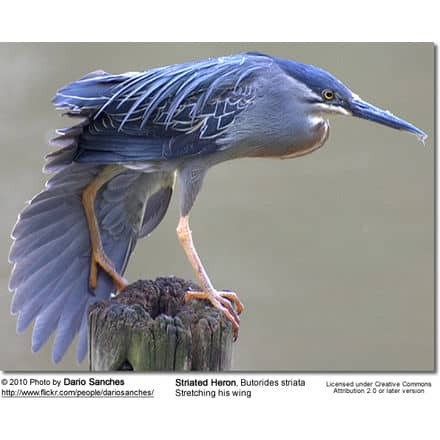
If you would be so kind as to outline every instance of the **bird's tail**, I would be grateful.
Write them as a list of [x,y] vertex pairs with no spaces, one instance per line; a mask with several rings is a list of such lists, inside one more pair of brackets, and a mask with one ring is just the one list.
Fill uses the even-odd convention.
[[[68,147],[49,159],[55,162],[58,172],[46,183],[46,189],[33,198],[22,211],[12,233],[13,242],[9,258],[14,265],[9,285],[10,290],[14,292],[11,310],[13,314],[18,314],[17,331],[22,332],[35,320],[32,338],[32,351],[38,351],[52,333],[56,331],[53,349],[53,361],[57,362],[62,358],[78,331],[77,359],[80,363],[87,352],[88,343],[87,312],[90,305],[96,301],[108,298],[114,289],[113,282],[104,271],[99,269],[97,287],[93,293],[89,289],[90,255],[91,251],[88,227],[81,200],[82,191],[103,169],[102,165],[71,163],[71,152]],[[157,172],[143,173],[133,170],[125,170],[106,184],[97,194],[95,208],[104,249],[119,273],[123,273],[138,238],[149,233],[159,224],[166,212],[174,183],[174,174]]]

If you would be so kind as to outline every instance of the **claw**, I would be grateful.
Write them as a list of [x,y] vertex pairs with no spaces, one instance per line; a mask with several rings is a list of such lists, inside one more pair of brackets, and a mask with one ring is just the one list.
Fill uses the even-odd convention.
[[244,309],[244,306],[239,299],[236,293],[231,291],[220,291],[217,293],[219,293],[221,297],[226,298],[235,305],[236,311],[237,314],[240,315]]
[[[226,318],[230,321],[233,327],[234,339],[235,341],[238,337],[240,322],[238,314],[242,312],[244,308],[242,303],[239,300],[237,296],[234,292],[224,291],[216,291],[215,290],[207,292],[191,291],[186,292],[184,299],[186,301],[193,299],[204,299],[209,300],[212,305],[223,313]],[[233,303],[238,310],[234,310],[231,303]]]

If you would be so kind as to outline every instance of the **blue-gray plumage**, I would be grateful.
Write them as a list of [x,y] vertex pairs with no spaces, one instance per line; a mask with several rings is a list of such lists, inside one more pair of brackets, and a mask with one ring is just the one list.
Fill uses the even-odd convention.
[[77,357],[80,362],[87,352],[87,309],[95,301],[108,298],[113,291],[122,289],[127,283],[122,276],[138,239],[151,233],[164,217],[172,195],[176,174],[179,180],[181,216],[177,230],[179,238],[199,281],[202,291],[188,293],[186,298],[207,299],[224,313],[237,334],[242,306],[234,293],[215,291],[194,248],[188,222],[188,216],[209,167],[227,160],[243,157],[271,157],[288,158],[310,153],[324,144],[329,132],[328,116],[332,114],[353,115],[416,134],[423,141],[426,135],[416,127],[362,100],[328,72],[313,66],[257,53],[248,53],[164,67],[137,73],[114,75],[101,71],[94,72],[60,89],[53,100],[56,107],[65,110],[69,116],[81,118],[75,125],[58,131],[53,143],[58,149],[47,156],[45,171],[56,174],[47,181],[46,189],[33,198],[21,213],[12,234],[14,240],[9,259],[14,265],[9,287],[14,293],[11,310],[18,314],[17,329],[20,333],[35,319],[32,350],[37,351],[56,330],[52,360],[59,361],[79,331]]

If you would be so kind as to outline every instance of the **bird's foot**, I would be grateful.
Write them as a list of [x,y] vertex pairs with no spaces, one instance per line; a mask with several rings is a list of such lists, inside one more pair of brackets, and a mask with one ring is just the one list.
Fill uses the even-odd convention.
[[108,258],[103,249],[92,250],[89,283],[90,288],[93,290],[97,287],[97,283],[98,265],[113,279],[115,286],[118,292],[127,286],[128,284],[127,280],[118,273],[110,259]]
[[[227,291],[222,291],[210,290],[206,292],[200,291],[187,291],[183,299],[186,301],[193,299],[205,299],[211,302],[213,306],[222,312],[231,323],[233,327],[234,336],[234,340],[237,340],[239,330],[240,320],[238,315],[243,311],[244,307],[235,292]],[[232,307],[231,303],[235,305],[236,310]]]

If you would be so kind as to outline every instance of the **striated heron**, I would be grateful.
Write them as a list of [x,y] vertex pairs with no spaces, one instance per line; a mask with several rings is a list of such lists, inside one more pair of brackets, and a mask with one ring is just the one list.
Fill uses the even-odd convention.
[[329,134],[328,117],[333,114],[352,115],[415,134],[423,141],[427,135],[413,125],[364,101],[328,72],[310,65],[257,53],[235,55],[117,75],[96,71],[60,89],[53,99],[55,107],[66,111],[68,116],[80,118],[74,125],[57,131],[53,144],[59,148],[46,156],[45,172],[53,173],[44,190],[34,197],[22,211],[12,233],[13,241],[9,259],[14,265],[9,286],[14,293],[11,310],[18,315],[17,330],[21,333],[35,319],[31,349],[36,352],[56,329],[53,351],[54,363],[60,360],[78,332],[77,359],[81,362],[87,351],[87,309],[95,301],[109,298],[112,292],[118,292],[128,284],[123,275],[138,239],[150,234],[163,218],[167,210],[177,175],[180,193],[180,219],[177,229],[178,237],[194,270],[202,291],[186,293],[186,299],[196,298],[209,300],[231,323],[237,337],[239,326],[239,314],[243,308],[235,293],[215,290],[194,247],[188,220],[189,214],[207,171],[211,166],[227,160],[246,157],[292,158],[312,152],[323,145]]

